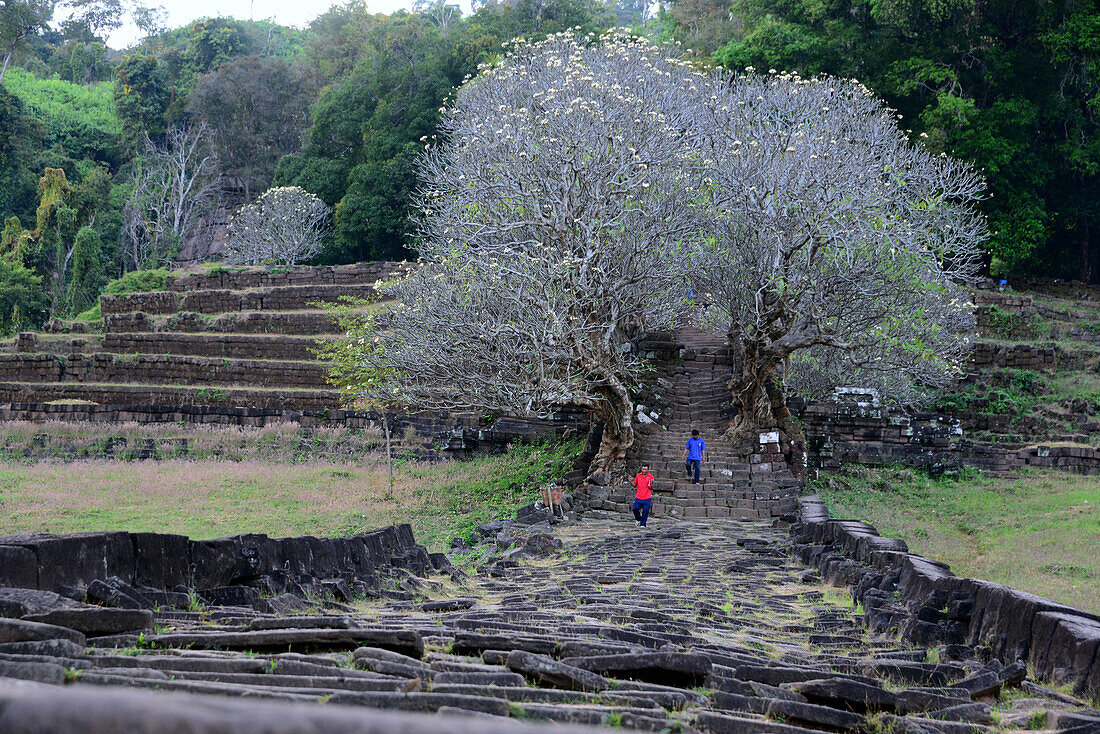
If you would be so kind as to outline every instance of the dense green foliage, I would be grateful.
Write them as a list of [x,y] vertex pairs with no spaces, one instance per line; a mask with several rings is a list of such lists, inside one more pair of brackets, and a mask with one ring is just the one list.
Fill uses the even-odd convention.
[[734,9],[744,20],[743,32],[715,53],[716,62],[736,70],[751,66],[857,78],[901,112],[915,136],[925,136],[931,148],[974,162],[984,170],[993,197],[984,206],[994,233],[991,243],[992,274],[1041,273],[1096,281],[1100,273],[1100,10],[1095,4],[1057,0],[1024,3],[970,0],[919,2],[848,0],[735,0]]
[[[123,212],[149,142],[160,145],[171,128],[205,121],[227,185],[223,201],[232,207],[253,200],[269,185],[299,185],[334,207],[333,234],[318,261],[410,257],[409,198],[416,185],[418,155],[436,128],[439,110],[458,83],[504,53],[502,43],[518,36],[535,38],[571,27],[594,33],[619,24],[680,46],[702,65],[828,73],[857,78],[897,109],[913,132],[935,150],[973,161],[985,171],[992,197],[984,204],[994,232],[987,263],[994,276],[1027,274],[1100,279],[1100,13],[1095,4],[1057,0],[1015,4],[1006,0],[914,2],[882,0],[673,0],[653,16],[640,0],[490,0],[466,18],[444,3],[419,3],[417,13],[371,14],[362,0],[334,5],[301,31],[266,21],[208,18],[168,30],[155,9],[132,11],[146,37],[118,55],[103,40],[123,19],[123,5],[109,0],[87,0],[62,24],[49,25],[53,4],[39,0],[11,0],[0,11],[0,54],[6,67],[0,91],[0,222],[16,216],[26,232],[25,265],[47,306],[26,322],[83,311],[104,283],[125,271]],[[72,191],[46,230],[38,224],[45,169],[62,170]]]

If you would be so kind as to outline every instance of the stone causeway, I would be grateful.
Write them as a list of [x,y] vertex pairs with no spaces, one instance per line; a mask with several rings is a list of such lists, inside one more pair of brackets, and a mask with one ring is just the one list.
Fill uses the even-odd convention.
[[[1014,659],[1012,647],[927,632],[926,623],[949,635],[952,621],[975,615],[981,603],[946,598],[943,619],[924,619],[936,596],[923,596],[903,569],[899,575],[867,552],[905,554],[895,542],[827,518],[807,499],[802,522],[741,522],[726,518],[658,518],[645,530],[616,518],[558,524],[495,523],[484,529],[485,543],[450,563],[417,547],[405,527],[339,541],[242,536],[218,541],[174,541],[182,559],[162,555],[174,568],[150,566],[156,536],[17,536],[0,539],[0,548],[22,549],[40,563],[60,551],[75,554],[81,570],[67,575],[50,572],[0,590],[0,730],[7,734],[307,732],[518,732],[543,721],[566,733],[610,726],[645,731],[786,734],[821,732],[983,733],[1021,728],[1082,734],[1099,730],[1100,714],[1088,707],[1096,669],[1056,690],[1034,679],[1037,663]],[[856,582],[855,567],[865,568],[857,593],[863,608],[852,606],[846,591],[825,585],[822,578]],[[228,584],[210,589],[155,588],[178,582]],[[919,634],[921,644],[908,641],[884,619]],[[130,577],[92,578],[129,569]]]

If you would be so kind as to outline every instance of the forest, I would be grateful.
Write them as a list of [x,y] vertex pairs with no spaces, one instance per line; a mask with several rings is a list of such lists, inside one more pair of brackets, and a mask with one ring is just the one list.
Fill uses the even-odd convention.
[[[831,75],[860,81],[902,115],[908,134],[934,151],[972,162],[984,175],[989,194],[982,204],[991,235],[984,253],[984,271],[994,278],[1047,276],[1100,283],[1100,10],[1094,3],[1066,0],[675,0],[657,5],[637,0],[485,0],[469,16],[443,1],[420,0],[409,13],[376,14],[360,0],[332,6],[300,30],[264,20],[205,18],[179,28],[166,28],[164,10],[102,0],[5,0],[0,8],[0,202],[0,333],[87,313],[106,286],[129,273],[171,267],[202,228],[277,187],[299,187],[323,201],[328,223],[311,263],[416,258],[409,217],[425,143],[435,134],[440,112],[455,88],[484,65],[497,64],[513,38],[535,39],[566,29],[592,35],[617,26],[670,45],[702,68]],[[111,49],[104,40],[129,17],[144,37],[127,49]]]

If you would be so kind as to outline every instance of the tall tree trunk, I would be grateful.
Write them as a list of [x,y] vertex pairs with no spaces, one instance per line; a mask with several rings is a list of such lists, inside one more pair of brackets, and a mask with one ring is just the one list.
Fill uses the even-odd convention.
[[605,424],[599,449],[590,467],[590,475],[603,474],[609,476],[615,473],[626,452],[634,444],[633,417],[633,403],[625,386],[615,377],[606,380],[599,390],[603,399],[594,414]]
[[1094,265],[1095,255],[1093,251],[1090,236],[1089,220],[1086,218],[1081,219],[1078,224],[1079,241],[1081,264],[1079,275],[1079,279],[1083,282],[1089,284],[1094,283],[1097,275]]
[[13,54],[13,49],[9,49],[6,53],[4,59],[2,69],[0,69],[0,83],[2,83],[11,59]]

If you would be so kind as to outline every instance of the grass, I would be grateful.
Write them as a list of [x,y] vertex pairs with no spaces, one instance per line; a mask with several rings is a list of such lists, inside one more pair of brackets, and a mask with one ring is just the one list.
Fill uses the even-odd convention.
[[1100,503],[1100,482],[1097,478],[1052,471],[1024,471],[1009,477],[996,477],[971,471],[958,478],[933,479],[908,469],[858,469],[814,483],[833,517],[866,521],[875,526],[882,535],[904,539],[913,552],[948,563],[956,575],[982,578],[1036,594],[1092,612],[1100,612]]
[[404,462],[395,467],[394,492],[389,496],[384,459],[378,455],[359,463],[310,462],[295,464],[265,461],[178,460],[121,462],[88,460],[68,463],[45,462],[0,466],[0,517],[4,517],[3,533],[117,530],[181,533],[197,539],[252,532],[280,537],[297,535],[344,536],[405,521],[413,525],[417,539],[434,550],[444,550],[454,536],[469,536],[478,524],[514,513],[515,508],[537,499],[542,484],[561,479],[581,446],[575,441],[553,446],[522,446],[502,455],[444,463]]

